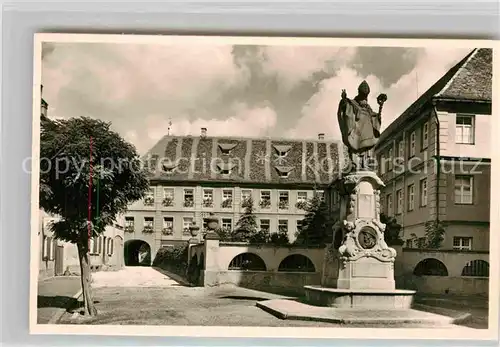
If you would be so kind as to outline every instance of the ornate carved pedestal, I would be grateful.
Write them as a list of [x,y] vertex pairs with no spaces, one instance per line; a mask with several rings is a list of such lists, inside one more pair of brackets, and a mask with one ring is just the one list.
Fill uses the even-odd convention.
[[385,225],[380,222],[380,204],[379,193],[384,184],[373,171],[357,171],[344,176],[336,182],[337,188],[340,193],[340,220],[335,229],[334,240],[341,240],[341,244],[338,248],[330,249],[326,265],[332,268],[326,269],[330,279],[322,281],[329,284],[322,286],[305,286],[306,298],[312,303],[323,306],[362,308],[376,307],[389,308],[410,308],[414,291],[395,289],[394,272],[394,262],[397,252],[392,248],[388,247],[384,240],[384,233]]

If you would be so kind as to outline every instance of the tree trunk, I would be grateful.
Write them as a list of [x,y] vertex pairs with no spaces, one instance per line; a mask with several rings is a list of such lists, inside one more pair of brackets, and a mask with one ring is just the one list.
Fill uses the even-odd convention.
[[82,292],[84,304],[84,315],[97,316],[97,310],[94,303],[93,298],[91,284],[91,279],[90,262],[88,250],[88,247],[79,243],[77,245],[80,264]]

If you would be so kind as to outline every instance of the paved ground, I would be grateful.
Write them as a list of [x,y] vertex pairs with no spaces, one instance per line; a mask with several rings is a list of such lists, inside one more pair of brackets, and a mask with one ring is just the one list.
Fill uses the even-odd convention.
[[[337,324],[302,321],[281,320],[257,307],[255,302],[277,298],[284,298],[282,296],[231,286],[213,288],[193,287],[184,286],[169,278],[164,274],[152,268],[142,267],[129,267],[117,272],[105,272],[93,274],[94,284],[94,294],[99,315],[95,318],[83,319],[77,315],[64,314],[60,324],[104,324],[133,325],[206,325],[245,326],[277,326],[328,327],[341,326]],[[476,327],[485,329],[484,322]]]
[[81,289],[81,284],[80,277],[75,277],[57,277],[51,278],[38,282],[37,311],[37,320],[39,324],[47,324],[54,315],[62,310],[64,311],[75,299],[71,298]]
[[106,271],[93,273],[92,275],[93,283],[92,281],[93,288],[112,287],[171,287],[179,286],[179,283],[151,267],[125,267],[121,270],[117,271]]

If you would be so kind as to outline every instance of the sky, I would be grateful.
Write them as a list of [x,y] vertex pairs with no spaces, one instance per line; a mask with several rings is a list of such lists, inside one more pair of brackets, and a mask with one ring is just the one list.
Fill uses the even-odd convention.
[[43,98],[49,103],[48,116],[54,119],[87,116],[111,122],[113,129],[134,145],[140,154],[144,154],[167,133],[171,120],[171,135],[200,135],[200,127],[207,127],[207,135],[220,136],[271,137],[304,139],[317,138],[318,133],[325,133],[325,138],[341,140],[336,115],[342,89],[351,97],[356,96],[358,85],[365,79],[371,87],[369,103],[377,110],[376,98],[380,92],[389,95],[382,114],[382,130],[386,127],[448,70],[470,52],[470,48],[415,48],[292,46],[270,46],[189,44],[186,40],[185,44],[63,43],[44,43],[42,49],[42,74]]

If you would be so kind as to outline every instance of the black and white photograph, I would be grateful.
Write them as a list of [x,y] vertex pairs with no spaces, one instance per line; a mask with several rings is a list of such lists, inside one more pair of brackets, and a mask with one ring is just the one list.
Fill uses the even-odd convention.
[[498,233],[489,233],[498,225],[491,179],[496,159],[493,143],[497,88],[496,47],[492,41],[421,39],[364,39],[222,36],[68,34],[36,34],[34,52],[33,154],[23,165],[32,175],[30,329],[33,333],[184,336],[328,337],[485,339],[498,334]]

